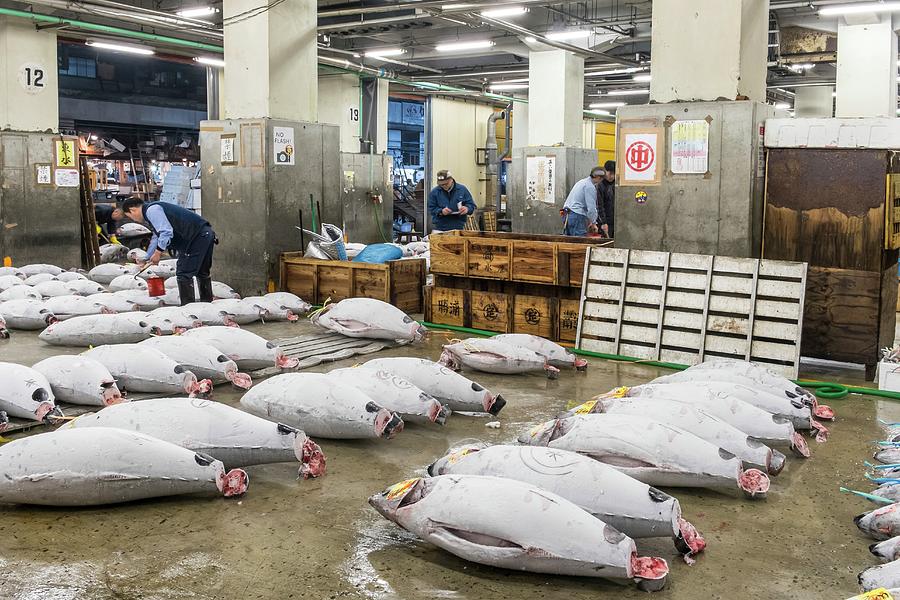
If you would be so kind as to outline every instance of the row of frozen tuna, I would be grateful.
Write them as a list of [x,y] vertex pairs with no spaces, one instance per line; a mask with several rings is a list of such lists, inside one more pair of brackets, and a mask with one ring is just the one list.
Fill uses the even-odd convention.
[[857,578],[864,591],[890,587],[892,592],[900,592],[900,423],[883,423],[884,431],[884,439],[878,442],[874,458],[877,464],[865,463],[874,473],[867,473],[866,478],[880,485],[870,493],[862,492],[852,492],[868,499],[881,507],[856,516],[853,520],[864,535],[879,542],[869,546],[870,551],[884,563],[862,571]]
[[[686,558],[704,549],[705,543],[698,531],[684,520],[677,500],[651,486],[694,487],[740,490],[753,499],[764,496],[769,486],[768,476],[780,472],[786,457],[765,442],[791,447],[803,456],[809,451],[793,424],[815,431],[815,417],[834,417],[828,407],[818,405],[811,393],[757,365],[738,361],[709,362],[638,388],[622,389],[581,405],[557,419],[538,425],[519,437],[520,446],[463,445],[429,466],[429,477],[403,481],[370,498],[369,502],[383,516],[426,540],[466,560],[500,567],[544,573],[593,576],[635,581],[644,589],[659,589],[664,585],[668,567],[663,559],[637,556],[634,538],[670,536]],[[490,503],[471,503],[466,498],[489,497]],[[522,528],[521,522],[535,523],[534,527]]]
[[304,479],[324,475],[326,466],[325,457],[320,448],[301,431],[281,423],[275,423],[219,403],[193,398],[161,398],[109,406],[95,413],[80,416],[56,431],[21,438],[0,447],[0,502],[68,506],[98,505],[171,495],[217,491],[227,497],[242,495],[248,489],[249,477],[241,467],[266,463],[300,461],[299,476]]

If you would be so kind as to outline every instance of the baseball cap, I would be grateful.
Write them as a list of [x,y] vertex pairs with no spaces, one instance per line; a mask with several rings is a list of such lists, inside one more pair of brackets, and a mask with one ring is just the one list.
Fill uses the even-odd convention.
[[442,182],[452,178],[452,173],[448,170],[439,170],[436,177],[438,182]]

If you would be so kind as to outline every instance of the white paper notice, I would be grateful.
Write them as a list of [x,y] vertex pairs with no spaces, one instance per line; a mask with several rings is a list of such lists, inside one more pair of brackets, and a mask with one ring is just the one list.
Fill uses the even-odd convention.
[[658,133],[624,133],[624,139],[625,156],[622,182],[653,182],[657,180],[657,155]]
[[705,120],[682,120],[674,123],[671,127],[671,173],[681,173],[704,174],[708,171],[709,147],[709,123]]
[[80,187],[79,171],[76,169],[56,169],[54,172],[54,180],[56,187]]
[[273,127],[273,140],[275,163],[279,165],[295,165],[294,127]]
[[526,163],[526,200],[530,203],[539,202],[547,204],[555,204],[555,156],[528,156]]
[[221,147],[220,162],[223,164],[234,164],[236,161],[234,151],[235,138],[234,135],[226,137],[224,136],[220,138],[221,142]]
[[37,164],[36,167],[36,180],[37,184],[42,185],[52,185],[51,172],[51,164]]

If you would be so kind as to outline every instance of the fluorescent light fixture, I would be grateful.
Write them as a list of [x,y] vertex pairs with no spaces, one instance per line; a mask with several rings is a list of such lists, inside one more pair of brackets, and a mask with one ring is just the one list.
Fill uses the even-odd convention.
[[600,102],[598,103],[593,103],[588,106],[592,109],[607,108],[616,108],[621,106],[625,106],[627,104],[624,102]]
[[647,94],[651,93],[649,89],[635,89],[633,90],[613,90],[606,93],[606,95],[613,96],[641,95]]
[[464,9],[473,7],[475,5],[469,4],[462,4],[459,3],[455,4],[448,4],[441,6],[442,10],[447,10]]
[[195,57],[194,60],[199,63],[209,66],[223,68],[225,67],[225,60],[209,57],[202,57]]
[[198,8],[187,9],[179,11],[175,14],[185,18],[195,18],[212,15],[218,12],[217,8],[209,7],[196,7]]
[[796,72],[801,72],[807,70],[812,69],[815,65],[811,63],[802,63],[796,64],[789,65],[789,69]]
[[102,42],[89,41],[85,43],[89,46],[114,51],[144,55],[151,55],[155,54],[154,50],[135,46],[127,46],[118,44]]
[[592,114],[604,116],[611,116],[611,112],[604,110],[598,110],[592,109],[590,110],[586,110],[585,112]]
[[528,13],[528,8],[521,6],[511,6],[502,8],[487,10],[480,13],[482,16],[495,18],[517,16],[518,16]]
[[499,83],[495,84],[492,84],[489,86],[492,91],[517,90],[528,89],[529,86],[528,83]]
[[531,36],[528,36],[525,38],[525,42],[528,43],[533,43],[537,42],[537,39],[535,37]]
[[418,82],[411,82],[411,85],[422,89],[426,89],[437,90],[441,89],[441,84],[431,82],[423,81]]
[[482,40],[478,41],[460,42],[441,44],[435,47],[435,50],[439,52],[454,52],[471,50],[489,48],[493,46],[494,42],[490,40]]
[[371,58],[386,57],[397,56],[401,55],[405,53],[405,49],[399,48],[387,48],[383,49],[377,49],[365,52],[363,56]]
[[586,38],[591,36],[593,32],[590,30],[575,30],[573,31],[565,31],[548,33],[544,36],[551,40],[557,41],[561,41]]
[[788,109],[790,108],[790,104],[782,102],[780,103],[776,103],[774,106],[775,109]]
[[649,74],[640,74],[642,75],[637,75],[633,76],[632,80],[636,82],[650,82],[651,80],[651,75]]
[[632,67],[628,68],[610,70],[598,71],[593,71],[585,72],[584,77],[604,76],[624,74],[629,74],[639,72],[645,70],[641,67]]
[[824,16],[842,15],[868,13],[875,13],[900,11],[900,2],[869,2],[849,5],[833,6],[826,7],[819,10],[818,14]]

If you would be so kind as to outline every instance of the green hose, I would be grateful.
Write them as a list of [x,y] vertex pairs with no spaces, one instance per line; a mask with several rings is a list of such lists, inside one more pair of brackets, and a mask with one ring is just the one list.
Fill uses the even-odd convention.
[[[863,387],[853,386],[832,382],[827,382],[800,380],[794,380],[797,384],[814,392],[817,397],[828,400],[843,399],[851,393],[895,400],[900,400],[900,393]],[[570,349],[574,354],[607,360],[636,363],[656,367],[666,368],[679,371],[687,369],[689,365],[648,360],[612,354],[599,353],[578,349]],[[489,337],[499,333],[465,327],[436,324],[421,320],[421,324],[429,328],[449,330]]]

